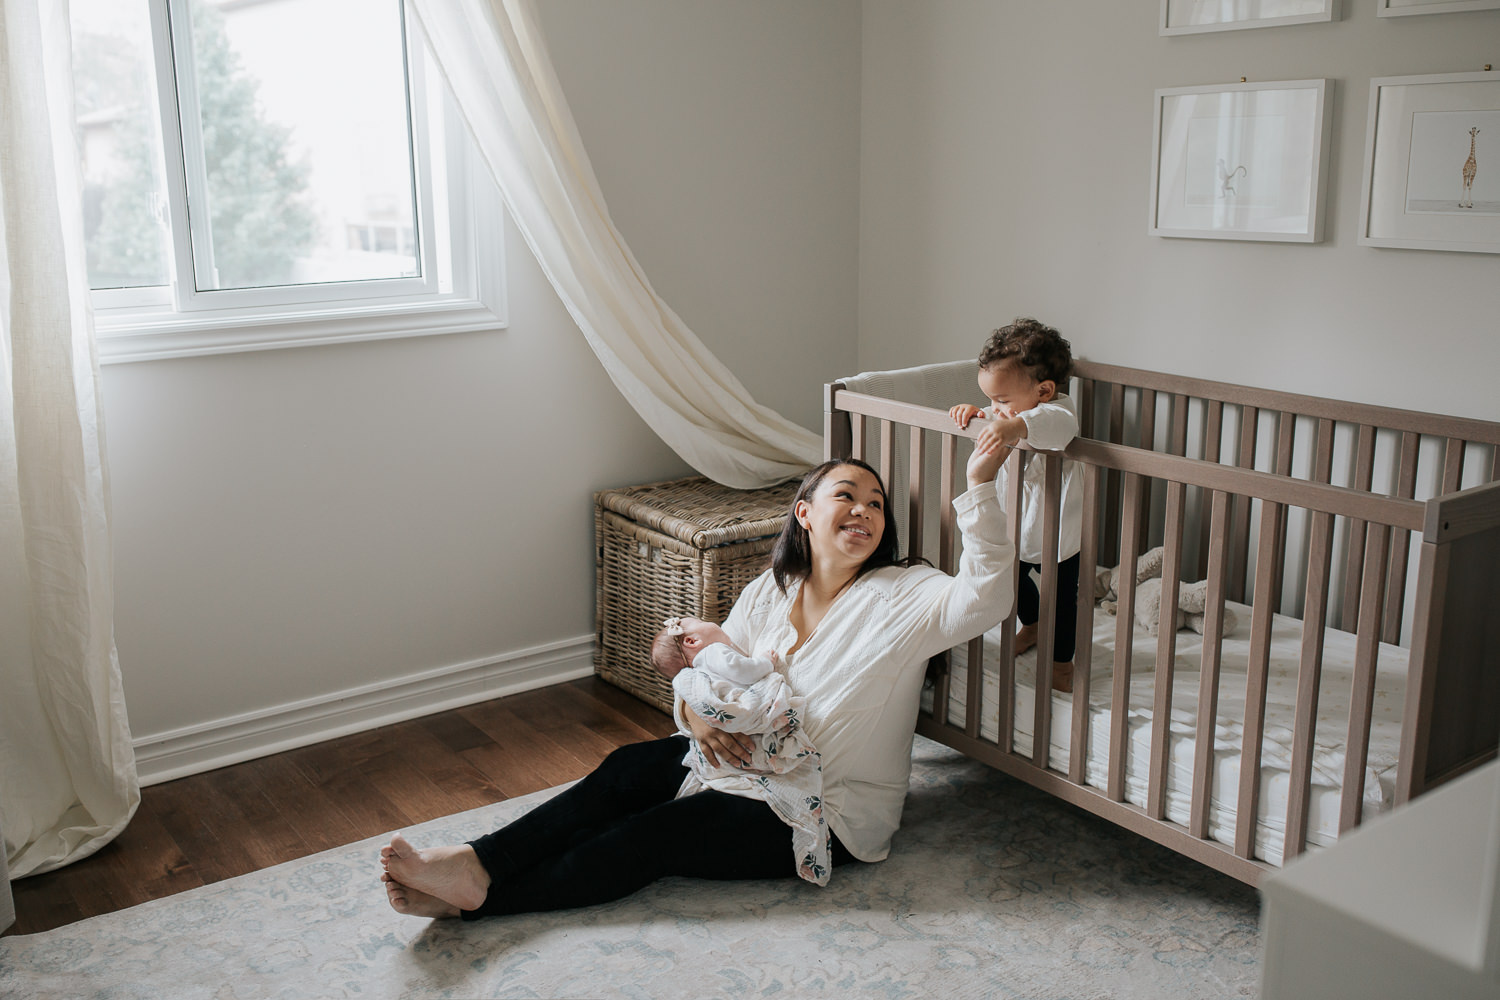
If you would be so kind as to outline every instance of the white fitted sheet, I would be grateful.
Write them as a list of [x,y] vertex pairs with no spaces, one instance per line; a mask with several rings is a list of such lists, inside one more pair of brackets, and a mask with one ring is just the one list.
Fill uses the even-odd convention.
[[[1274,615],[1270,654],[1255,856],[1276,866],[1282,863],[1302,625],[1298,619]],[[1355,636],[1330,628],[1325,635],[1319,696],[1307,838],[1310,847],[1331,845],[1337,837],[1355,649]],[[1231,602],[1239,622],[1223,641],[1213,762],[1214,780],[1208,815],[1210,838],[1228,844],[1234,843],[1251,608]],[[1377,676],[1362,811],[1365,818],[1388,808],[1392,802],[1406,685],[1407,650],[1381,643],[1377,658]],[[1185,825],[1189,820],[1202,636],[1187,630],[1177,632],[1166,794],[1167,819]],[[1125,800],[1144,806],[1147,792],[1158,636],[1136,630],[1133,642]],[[1085,783],[1100,788],[1106,786],[1116,619],[1096,607]],[[1017,658],[1013,750],[1031,756],[1035,713],[1034,649]],[[998,739],[997,712],[999,631],[985,636],[982,736],[991,741]],[[1053,692],[1050,766],[1066,771],[1071,743],[1071,695]],[[948,721],[962,724],[967,690],[967,646],[953,650]],[[931,709],[932,687],[923,696],[923,709]]]

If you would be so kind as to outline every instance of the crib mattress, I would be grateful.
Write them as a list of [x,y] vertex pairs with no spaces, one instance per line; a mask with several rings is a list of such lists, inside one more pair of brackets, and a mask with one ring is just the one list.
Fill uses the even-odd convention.
[[[1276,614],[1273,620],[1254,856],[1276,866],[1282,864],[1290,777],[1297,678],[1302,642],[1302,621]],[[1337,838],[1355,650],[1355,636],[1330,628],[1325,637],[1314,746],[1307,840],[1309,848],[1331,845]],[[1234,843],[1249,650],[1250,608],[1230,601],[1238,622],[1223,640],[1213,758],[1213,783],[1208,812],[1209,837],[1226,844]],[[1390,807],[1393,798],[1408,661],[1406,649],[1382,643],[1377,656],[1377,673],[1362,810],[1365,819]],[[1183,825],[1189,822],[1202,637],[1191,631],[1178,632],[1165,789],[1167,819]],[[1133,636],[1126,770],[1126,801],[1145,806],[1149,774],[1158,636],[1135,629]],[[1106,787],[1116,629],[1116,618],[1099,608],[1095,613],[1085,784]],[[1035,650],[1016,657],[1013,751],[1029,758],[1032,752],[1035,711]],[[999,629],[985,636],[982,737],[997,741]],[[1051,767],[1065,769],[1070,758],[1072,694],[1052,693]],[[967,645],[952,651],[949,721],[962,723],[967,691]],[[923,710],[931,710],[932,686],[923,695]]]

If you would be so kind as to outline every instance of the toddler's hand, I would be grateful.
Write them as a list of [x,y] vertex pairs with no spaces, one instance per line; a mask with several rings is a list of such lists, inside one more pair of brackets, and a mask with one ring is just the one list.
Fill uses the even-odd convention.
[[982,409],[969,404],[958,404],[951,408],[949,412],[950,417],[961,428],[966,429],[970,421],[976,417],[986,417],[986,412]]
[[988,423],[979,433],[975,441],[975,448],[987,452],[1006,447],[1013,446],[1019,439],[1019,435],[1015,433],[1009,425],[1010,421],[996,420]]

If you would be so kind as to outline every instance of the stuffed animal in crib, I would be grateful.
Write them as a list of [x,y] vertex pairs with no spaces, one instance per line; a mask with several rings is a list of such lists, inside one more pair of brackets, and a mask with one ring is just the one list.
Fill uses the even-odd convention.
[[[1159,634],[1161,614],[1162,571],[1164,548],[1159,546],[1141,554],[1136,563],[1135,627],[1152,635]],[[1176,629],[1188,628],[1200,634],[1204,633],[1207,602],[1207,580],[1180,583],[1176,619]],[[1119,570],[1118,566],[1112,568],[1100,568],[1096,574],[1094,592],[1100,608],[1110,615],[1117,614]],[[1223,632],[1228,635],[1238,624],[1236,613],[1226,605],[1223,614]]]

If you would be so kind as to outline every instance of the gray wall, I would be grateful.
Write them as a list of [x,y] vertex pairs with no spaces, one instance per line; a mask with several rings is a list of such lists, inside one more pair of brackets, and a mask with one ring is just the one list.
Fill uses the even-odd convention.
[[[1500,419],[1492,374],[1499,369],[1500,257],[1368,248],[1355,244],[1369,77],[1476,69],[1498,56],[1500,11],[1377,20],[1373,0],[1346,0],[1342,22],[1161,39],[1154,3],[933,0],[546,0],[538,4],[554,60],[615,221],[657,289],[760,400],[811,428],[819,426],[822,382],[854,371],[973,356],[987,330],[1021,313],[1054,321],[1092,358],[1301,391]],[[108,366],[103,372],[117,540],[118,640],[133,731],[146,747],[169,747],[186,768],[432,707],[442,676],[476,677],[467,694],[502,693],[507,663],[548,660],[539,676],[586,669],[594,613],[591,492],[687,472],[620,399],[514,231],[507,232],[510,324],[506,331]],[[1153,89],[1239,79],[1333,78],[1337,81],[1327,241],[1313,246],[1157,239],[1146,235]]]
[[[1356,244],[1370,77],[1475,71],[1500,60],[1500,10],[1379,19],[1376,0],[1345,0],[1339,22],[1167,37],[1157,35],[1155,2],[1010,0],[864,0],[860,277],[860,367],[872,370],[975,355],[987,331],[1020,315],[1035,315],[1058,326],[1084,356],[1103,361],[1388,405],[1500,420],[1495,374],[1500,368],[1500,256],[1372,248]],[[1326,239],[1314,245],[1171,239],[1147,236],[1154,89],[1240,81],[1329,78],[1336,81]]]
[[[690,471],[651,434],[610,383],[516,232],[507,225],[510,327],[493,332],[106,366],[103,377],[116,531],[117,638],[131,722],[148,774],[175,773],[423,710],[451,695],[444,677],[466,681],[456,692],[471,698],[505,692],[512,666],[542,660],[519,684],[588,669],[594,610],[592,491],[686,474]],[[859,10],[857,3],[548,0],[540,5],[558,69],[616,222],[659,291],[759,399],[809,426],[819,426],[821,382],[845,372],[856,351]]]
[[859,199],[859,3],[853,0],[542,0],[540,9],[555,64],[613,217],[658,292],[760,401],[807,427],[821,428],[821,383],[847,373],[856,348]]

